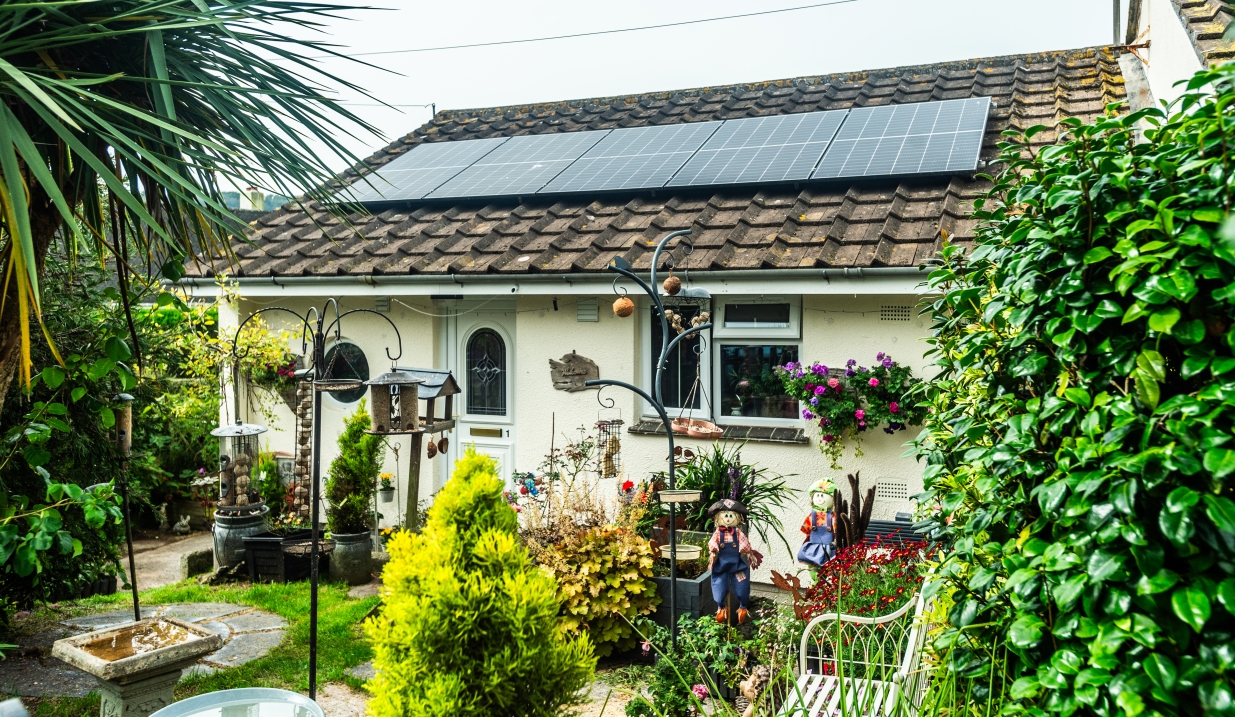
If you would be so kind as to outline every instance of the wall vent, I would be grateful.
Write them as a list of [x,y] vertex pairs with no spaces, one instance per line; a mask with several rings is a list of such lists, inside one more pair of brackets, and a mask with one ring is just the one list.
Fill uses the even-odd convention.
[[588,298],[578,298],[576,304],[578,322],[598,322],[599,318],[598,299],[594,297]]
[[375,306],[375,311],[382,313],[390,313],[390,296],[374,296]]
[[880,321],[890,321],[907,322],[911,320],[911,306],[882,305],[880,311]]
[[881,499],[887,499],[906,500],[910,497],[908,483],[897,481],[885,481],[877,484],[876,489],[876,498]]

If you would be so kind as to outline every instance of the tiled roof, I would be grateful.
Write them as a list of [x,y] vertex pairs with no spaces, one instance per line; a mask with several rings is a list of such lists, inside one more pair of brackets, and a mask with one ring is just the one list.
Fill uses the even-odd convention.
[[[495,201],[488,204],[389,209],[376,216],[354,215],[347,224],[315,204],[310,213],[284,208],[255,221],[251,245],[237,248],[238,266],[227,270],[234,276],[283,276],[397,274],[499,274],[600,272],[615,255],[622,255],[637,268],[647,269],[651,243],[668,231],[693,227],[696,251],[680,265],[697,270],[913,266],[937,253],[945,230],[953,241],[971,241],[975,222],[969,216],[972,202],[988,187],[981,179],[959,176],[951,178],[857,183],[792,189],[783,186],[707,192],[567,197],[556,201]],[[512,107],[439,112],[432,121],[375,154],[367,163],[377,168],[422,142],[665,124],[983,96],[996,100],[981,156],[992,158],[1001,131],[1077,117],[1090,121],[1109,103],[1125,99],[1124,81],[1115,55],[1110,48],[1091,48],[669,92]],[[1048,131],[1034,141],[1053,141]],[[195,271],[212,274],[207,265]]]
[[1203,62],[1210,65],[1228,61],[1235,58],[1235,30],[1232,26],[1235,15],[1235,0],[1172,0],[1173,5],[1183,21],[1186,29]]

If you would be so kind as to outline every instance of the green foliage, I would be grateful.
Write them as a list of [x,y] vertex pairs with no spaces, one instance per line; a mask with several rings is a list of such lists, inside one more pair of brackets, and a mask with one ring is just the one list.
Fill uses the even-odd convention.
[[276,520],[282,511],[288,493],[279,476],[277,462],[273,454],[260,454],[250,473],[263,501],[271,509],[267,519],[272,521]]
[[[971,681],[955,691],[980,704],[1001,684],[1014,679],[1005,711],[1031,714],[1162,715],[1233,714],[1235,619],[1235,443],[1235,327],[1235,224],[1231,219],[1235,129],[1235,65],[1197,74],[1178,114],[1165,121],[1158,110],[1106,116],[1091,125],[1065,119],[1057,143],[1034,154],[1029,140],[1047,128],[1033,127],[1001,144],[1007,168],[987,197],[977,202],[978,243],[970,254],[947,246],[944,266],[931,275],[935,332],[931,354],[942,371],[921,394],[933,410],[917,446],[926,463],[923,504],[947,553],[940,570],[951,609],[935,649],[946,657],[944,671]],[[1133,127],[1141,118],[1160,126],[1135,145]],[[1196,91],[1216,87],[1216,97]]]
[[802,417],[807,420],[817,420],[821,437],[820,450],[830,459],[832,469],[841,470],[840,459],[846,437],[854,441],[855,456],[863,456],[860,446],[861,434],[868,430],[882,425],[885,433],[891,434],[922,422],[926,411],[906,398],[921,381],[913,377],[910,369],[893,361],[890,355],[880,352],[873,367],[858,366],[855,359],[848,359],[843,375],[830,376],[828,367],[817,363],[809,366],[792,362],[776,368],[777,375],[783,383],[785,393],[797,399],[802,407]]
[[365,400],[361,400],[355,412],[345,420],[345,428],[338,440],[339,454],[331,463],[325,489],[325,495],[330,505],[329,526],[332,533],[349,534],[364,532],[370,528],[372,517],[372,502],[385,451],[381,436],[365,433],[372,426]]
[[365,631],[375,653],[376,678],[367,684],[374,695],[368,706],[373,717],[564,715],[569,707],[581,703],[577,692],[590,681],[596,665],[588,635],[567,636],[558,617],[560,608],[553,579],[531,563],[517,536],[517,517],[503,497],[495,461],[470,447],[448,483],[437,495],[422,533],[399,531],[387,545],[392,558],[383,571],[384,603],[382,613],[366,622]]
[[713,529],[707,510],[714,502],[726,498],[733,498],[741,501],[749,511],[746,521],[751,530],[761,538],[765,544],[770,545],[769,534],[779,537],[788,551],[792,552],[783,533],[783,524],[778,516],[788,500],[792,499],[797,491],[786,484],[785,476],[774,473],[767,468],[741,462],[740,453],[745,444],[733,444],[714,442],[708,451],[696,455],[685,467],[677,469],[677,489],[702,490],[702,499],[692,506],[686,517],[688,529],[709,532]]
[[648,541],[629,528],[612,525],[603,525],[576,532],[539,553],[538,563],[550,571],[557,585],[558,598],[562,604],[563,624],[568,633],[587,632],[598,656],[605,657],[615,650],[624,651],[634,647],[636,640],[632,622],[653,611],[660,601],[652,575],[655,559]]

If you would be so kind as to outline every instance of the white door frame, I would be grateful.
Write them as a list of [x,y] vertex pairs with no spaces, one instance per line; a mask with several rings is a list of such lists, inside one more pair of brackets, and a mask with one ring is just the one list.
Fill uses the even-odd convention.
[[[444,321],[447,335],[443,345],[448,353],[445,364],[454,372],[462,391],[455,403],[456,427],[447,458],[450,466],[462,456],[467,446],[474,443],[479,451],[488,452],[498,461],[503,481],[509,484],[514,466],[516,433],[515,426],[516,376],[515,325],[516,310],[513,300],[499,299],[487,301],[453,301],[449,313],[453,315]],[[484,328],[495,332],[505,344],[505,416],[470,414],[468,410],[468,394],[471,377],[467,372],[466,361],[467,344],[474,334]],[[501,435],[484,435],[497,430]]]

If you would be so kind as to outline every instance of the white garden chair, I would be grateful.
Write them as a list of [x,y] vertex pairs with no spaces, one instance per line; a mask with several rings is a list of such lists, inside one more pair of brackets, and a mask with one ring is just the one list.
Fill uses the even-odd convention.
[[920,662],[928,626],[924,624],[925,603],[920,593],[894,613],[874,618],[835,613],[819,615],[809,622],[802,637],[797,682],[778,713],[779,717],[912,717],[917,714],[925,688]]

